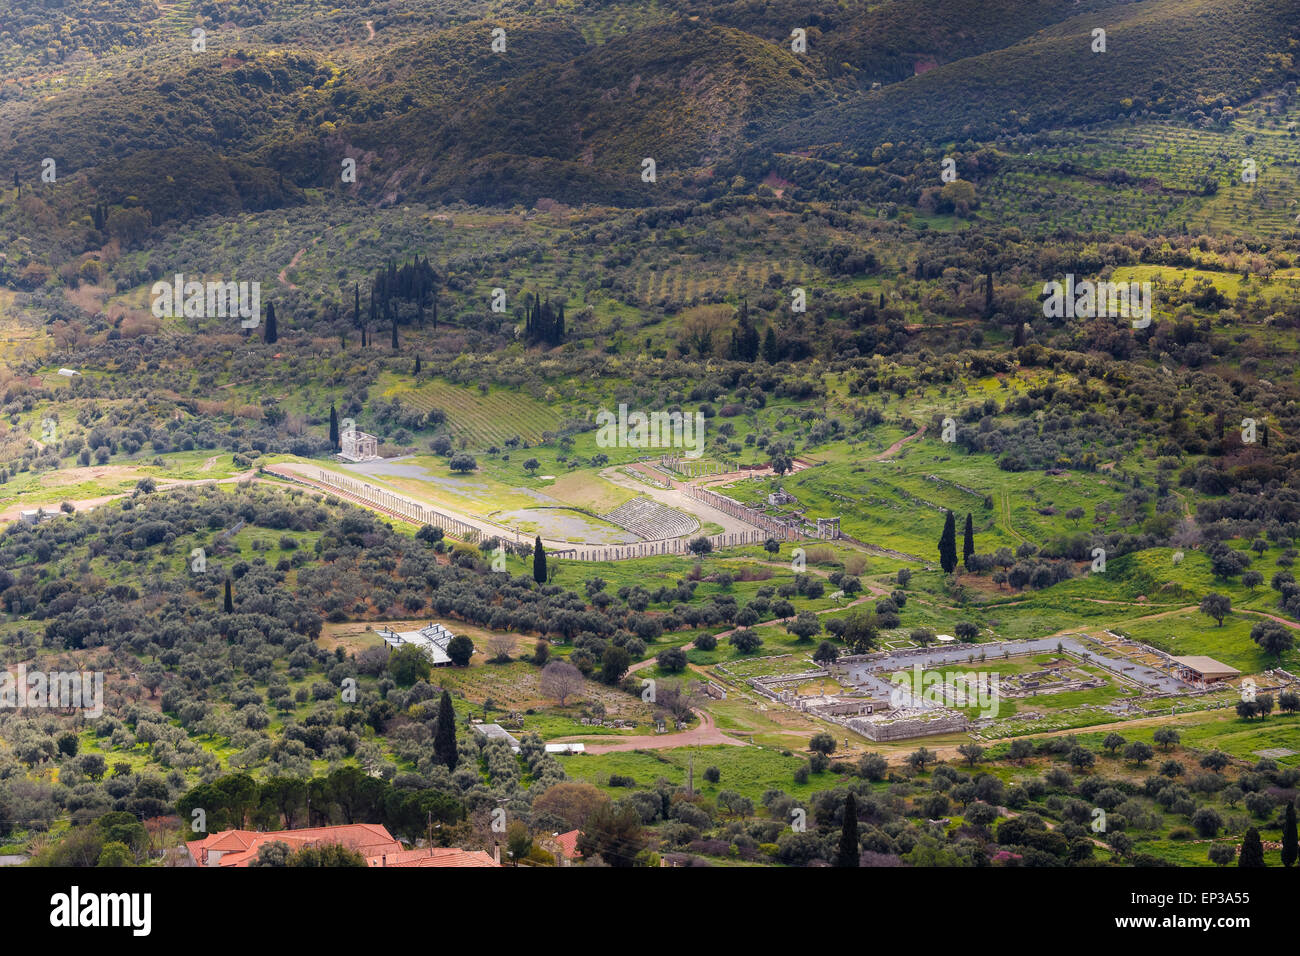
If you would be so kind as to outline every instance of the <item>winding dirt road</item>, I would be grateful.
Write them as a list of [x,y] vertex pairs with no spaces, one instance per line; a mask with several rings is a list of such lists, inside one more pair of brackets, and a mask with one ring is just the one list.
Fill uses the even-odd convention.
[[713,718],[705,711],[695,709],[694,713],[700,718],[700,726],[692,730],[668,734],[645,735],[618,737],[614,743],[591,743],[592,738],[579,735],[555,738],[552,743],[584,741],[586,753],[596,755],[614,752],[667,749],[694,746],[716,745],[749,746],[747,742],[731,737],[717,729]]
[[888,449],[872,458],[873,461],[881,461],[888,460],[897,455],[904,445],[923,436],[928,426],[922,425],[918,431],[895,442]]

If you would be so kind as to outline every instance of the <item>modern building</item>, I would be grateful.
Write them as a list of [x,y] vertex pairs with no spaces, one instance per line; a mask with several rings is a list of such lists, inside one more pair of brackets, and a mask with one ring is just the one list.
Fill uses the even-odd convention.
[[578,754],[585,753],[585,744],[580,742],[574,743],[553,743],[544,745],[546,753],[563,753]]
[[1175,665],[1175,675],[1188,683],[1201,688],[1240,676],[1240,671],[1207,656],[1172,657],[1171,659]]
[[520,746],[518,740],[498,724],[493,723],[489,724],[480,723],[472,725],[475,730],[489,740],[495,739],[504,740],[511,748],[514,753],[520,752]]
[[451,664],[451,659],[447,651],[447,646],[455,635],[442,625],[434,622],[416,631],[396,632],[386,627],[376,631],[389,647],[390,652],[405,644],[414,644],[424,649],[434,666],[445,666]]
[[186,843],[191,855],[197,865],[208,867],[244,867],[257,858],[260,847],[268,842],[283,841],[294,851],[310,846],[339,844],[355,851],[367,858],[402,852],[403,846],[383,826],[368,823],[277,831],[226,830],[209,835],[203,839]]

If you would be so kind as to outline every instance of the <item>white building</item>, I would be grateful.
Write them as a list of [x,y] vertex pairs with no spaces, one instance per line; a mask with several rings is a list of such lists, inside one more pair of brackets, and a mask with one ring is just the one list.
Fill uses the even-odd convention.
[[359,462],[378,459],[378,439],[374,436],[360,431],[348,430],[341,435],[339,457],[351,462]]
[[496,739],[505,741],[514,753],[519,753],[521,748],[517,739],[497,723],[487,724],[480,723],[472,725],[474,730],[489,740]]

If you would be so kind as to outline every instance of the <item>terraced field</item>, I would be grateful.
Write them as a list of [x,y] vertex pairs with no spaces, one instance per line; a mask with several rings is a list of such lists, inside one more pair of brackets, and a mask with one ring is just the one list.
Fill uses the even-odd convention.
[[465,437],[475,449],[499,445],[516,436],[531,444],[542,441],[544,432],[556,429],[561,419],[555,410],[521,393],[498,389],[494,389],[485,395],[459,386],[441,382],[429,382],[416,386],[401,384],[390,378],[382,396],[424,411],[439,408],[446,413],[448,423],[457,437]]
[[[1055,134],[1024,149],[1014,148],[1005,169],[980,189],[985,213],[1000,217],[1025,211],[1050,212],[1052,221],[1079,229],[1182,228],[1195,231],[1219,231],[1245,222],[1261,234],[1280,235],[1295,229],[1298,209],[1294,203],[1300,148],[1294,129],[1295,113],[1264,120],[1256,107],[1234,123],[1225,141],[1224,132],[1173,122],[1137,123]],[[1255,162],[1257,179],[1254,185],[1244,184],[1241,177],[1245,159]],[[1096,185],[1104,180],[1109,185],[1101,202]]]

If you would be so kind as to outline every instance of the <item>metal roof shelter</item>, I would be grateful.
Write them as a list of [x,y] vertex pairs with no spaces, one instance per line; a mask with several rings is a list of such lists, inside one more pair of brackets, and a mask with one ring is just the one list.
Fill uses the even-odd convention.
[[498,724],[474,724],[474,729],[489,739],[498,739],[506,741],[514,752],[519,752],[520,748],[518,740],[502,727]]
[[389,647],[390,651],[405,644],[414,644],[425,650],[435,666],[450,665],[451,659],[447,652],[447,646],[455,635],[444,626],[435,622],[415,631],[395,632],[388,628],[383,628],[376,631]]
[[1178,668],[1194,679],[1206,683],[1228,679],[1239,676],[1241,672],[1208,656],[1196,655],[1192,656],[1170,658]]

